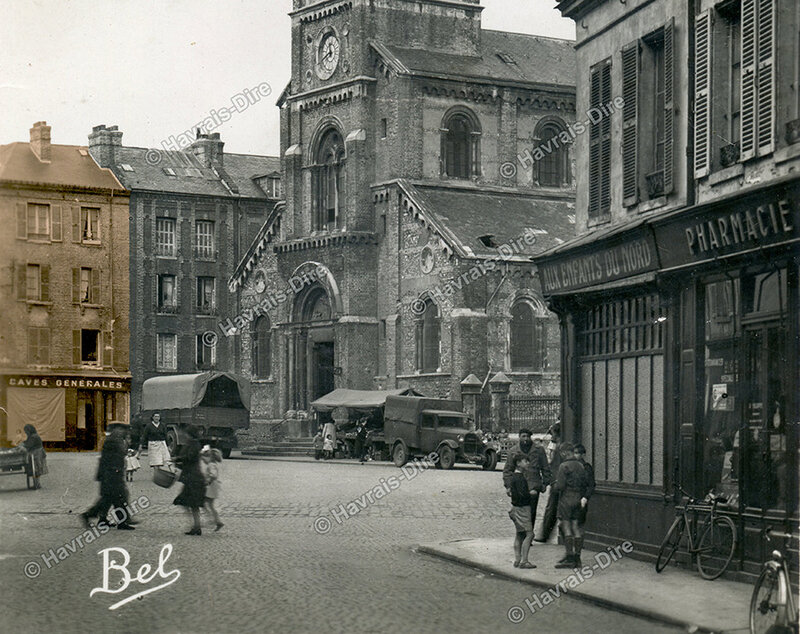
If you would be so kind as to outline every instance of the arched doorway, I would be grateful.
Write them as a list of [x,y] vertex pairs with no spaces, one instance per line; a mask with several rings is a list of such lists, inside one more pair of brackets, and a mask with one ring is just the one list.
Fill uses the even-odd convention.
[[326,290],[322,285],[317,284],[308,288],[297,300],[293,323],[293,361],[290,380],[291,386],[292,410],[308,410],[310,402],[334,390],[335,351],[333,321],[330,299]]

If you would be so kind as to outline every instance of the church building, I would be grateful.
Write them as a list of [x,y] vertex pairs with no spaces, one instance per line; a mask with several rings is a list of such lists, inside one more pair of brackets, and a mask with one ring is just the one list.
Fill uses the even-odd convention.
[[336,388],[387,389],[410,387],[428,396],[460,398],[460,382],[473,373],[483,384],[501,371],[511,381],[511,395],[559,395],[559,322],[546,308],[532,257],[575,235],[573,144],[577,131],[575,104],[575,57],[571,41],[482,29],[479,0],[293,0],[291,81],[280,97],[282,177],[286,202],[273,209],[230,279],[230,290],[239,293],[242,311],[218,324],[222,334],[240,339],[241,373],[252,378],[253,419],[272,420],[304,415],[313,400]]

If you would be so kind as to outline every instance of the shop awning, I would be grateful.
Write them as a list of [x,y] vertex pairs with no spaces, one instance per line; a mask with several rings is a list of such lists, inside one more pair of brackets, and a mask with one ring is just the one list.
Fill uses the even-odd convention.
[[[152,377],[144,382],[142,388],[142,410],[183,409],[204,406],[232,407],[241,406],[249,410],[250,406],[250,384],[234,374],[225,372],[208,372],[204,373]],[[215,402],[202,402],[209,388],[211,384]]]
[[339,388],[312,402],[311,407],[318,411],[330,411],[338,407],[368,410],[383,407],[387,396],[423,396],[411,388],[388,390],[358,390]]

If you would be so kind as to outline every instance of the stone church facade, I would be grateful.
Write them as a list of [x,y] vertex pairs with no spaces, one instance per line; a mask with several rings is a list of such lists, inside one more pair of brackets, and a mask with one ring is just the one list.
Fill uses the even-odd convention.
[[532,256],[574,235],[574,181],[570,131],[575,122],[574,53],[569,41],[482,29],[479,1],[342,0],[315,2],[295,0],[292,16],[292,77],[280,99],[282,172],[286,202],[273,210],[230,279],[230,290],[239,293],[242,312],[220,323],[220,330],[241,342],[241,372],[253,380],[253,419],[279,419],[308,410],[310,402],[335,388],[380,389],[411,387],[427,395],[460,397],[459,383],[471,373],[483,381],[501,371],[512,380],[511,394],[558,395],[560,382],[558,322],[545,306]]

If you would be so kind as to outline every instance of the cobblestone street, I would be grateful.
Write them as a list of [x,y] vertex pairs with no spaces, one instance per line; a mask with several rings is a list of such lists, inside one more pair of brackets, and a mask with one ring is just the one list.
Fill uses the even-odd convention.
[[[145,495],[152,504],[138,515],[140,523],[133,532],[112,531],[48,568],[40,554],[65,546],[83,532],[78,515],[95,500],[97,454],[49,454],[50,472],[39,491],[25,491],[22,477],[0,478],[0,575],[3,581],[2,606],[5,631],[188,632],[398,632],[411,629],[474,632],[531,630],[555,632],[648,632],[669,631],[649,622],[564,597],[518,626],[507,620],[507,610],[530,595],[528,587],[416,553],[415,545],[424,541],[479,537],[509,537],[509,559],[512,534],[499,470],[492,473],[460,466],[450,471],[427,470],[394,485],[401,471],[388,463],[348,464],[271,460],[228,460],[223,463],[223,494],[218,507],[225,525],[221,532],[205,531],[201,537],[184,536],[190,521],[171,502],[180,485],[166,491],[153,485],[145,466],[131,486],[131,500]],[[129,552],[131,577],[145,563],[155,566],[165,543],[175,548],[164,566],[165,574],[177,569],[181,576],[171,585],[111,611],[108,606],[166,581],[158,577],[146,586],[134,581],[117,594],[89,592],[103,583],[102,548],[118,547]],[[394,490],[371,503],[361,496],[385,482]],[[110,571],[109,587],[120,586],[122,573]],[[341,505],[357,512],[350,517],[330,512]],[[33,560],[41,566],[40,575],[32,579],[34,568],[24,566]]]

